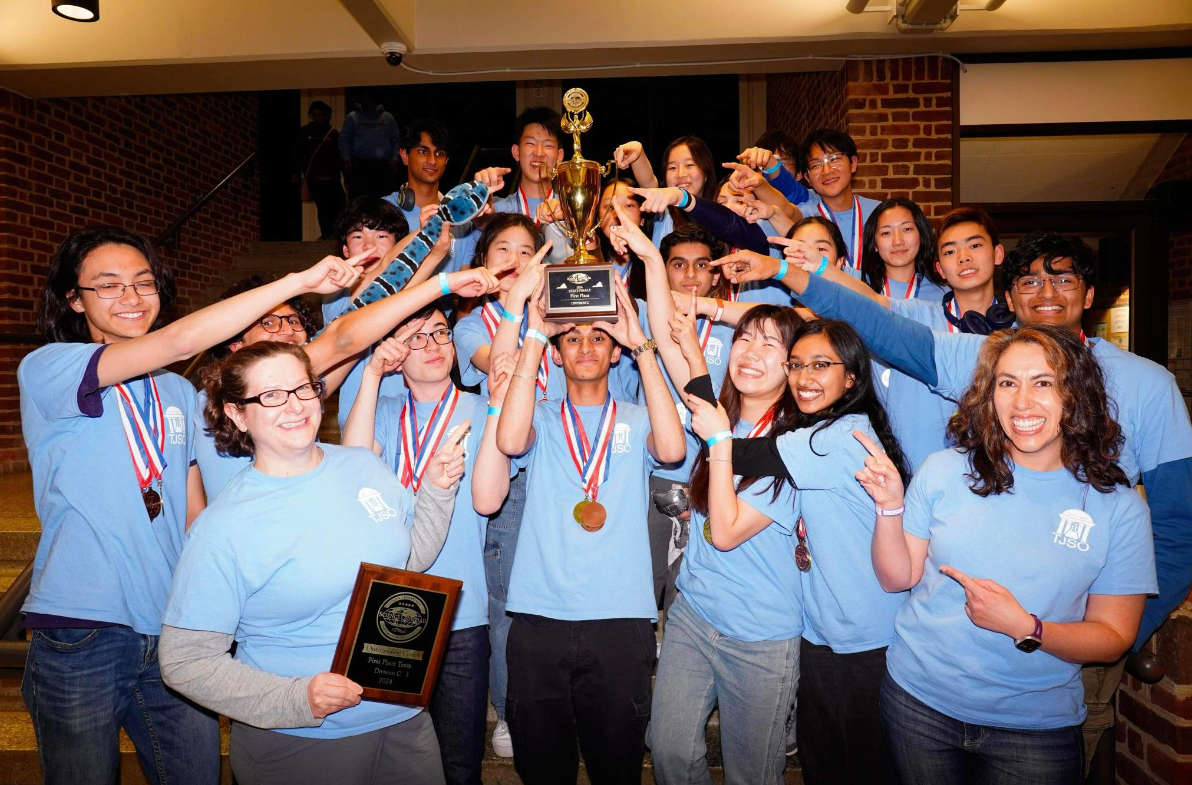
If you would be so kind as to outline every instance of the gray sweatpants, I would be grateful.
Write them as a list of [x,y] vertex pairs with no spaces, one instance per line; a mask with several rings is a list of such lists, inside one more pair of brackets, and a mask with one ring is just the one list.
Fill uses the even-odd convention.
[[422,712],[404,722],[359,735],[336,739],[315,739],[290,735],[233,722],[230,743],[230,755],[233,772],[239,785],[291,785],[296,782],[317,785],[443,785],[444,777],[437,738],[429,714]]

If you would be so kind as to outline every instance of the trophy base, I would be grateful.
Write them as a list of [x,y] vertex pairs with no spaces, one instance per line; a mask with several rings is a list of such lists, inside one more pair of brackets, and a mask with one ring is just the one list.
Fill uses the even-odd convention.
[[545,270],[545,287],[546,297],[545,320],[553,322],[566,322],[617,321],[617,304],[614,278],[617,274],[613,264],[602,263],[598,264],[574,264],[548,265]]

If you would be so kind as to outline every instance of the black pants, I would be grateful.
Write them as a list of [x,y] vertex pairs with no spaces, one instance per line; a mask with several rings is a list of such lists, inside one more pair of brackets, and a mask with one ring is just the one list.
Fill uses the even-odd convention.
[[897,782],[892,761],[881,728],[879,706],[881,687],[886,671],[886,648],[839,655],[828,647],[813,644],[804,639],[801,643],[797,715],[798,750],[805,785],[874,785]]
[[513,740],[515,769],[526,785],[559,785],[576,782],[581,751],[593,785],[640,783],[651,702],[650,679],[657,648],[649,619],[622,619],[566,621],[513,613],[507,648],[509,677],[506,716]]
[[488,624],[451,631],[429,709],[437,735],[447,785],[481,785],[481,765],[484,756],[490,649]]
[[349,193],[352,199],[367,196],[378,198],[386,196],[393,192],[393,173],[390,160],[375,160],[353,159],[348,179]]
[[320,231],[320,239],[328,239],[336,237],[335,222],[345,203],[345,194],[338,176],[333,179],[311,177],[307,179],[307,186],[313,201],[316,206]]

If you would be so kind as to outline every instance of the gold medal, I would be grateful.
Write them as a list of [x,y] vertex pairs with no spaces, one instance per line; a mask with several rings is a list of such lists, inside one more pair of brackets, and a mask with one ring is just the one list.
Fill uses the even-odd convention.
[[703,536],[705,540],[708,544],[712,544],[712,537],[710,525],[710,521],[706,519],[703,528]]
[[573,508],[573,518],[577,524],[583,525],[583,510],[590,504],[590,500],[584,499],[577,503]]

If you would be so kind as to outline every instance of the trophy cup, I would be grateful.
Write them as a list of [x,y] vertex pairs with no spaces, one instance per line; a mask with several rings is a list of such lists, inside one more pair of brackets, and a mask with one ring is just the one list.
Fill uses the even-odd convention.
[[618,317],[614,278],[616,273],[614,266],[601,260],[598,244],[594,252],[586,248],[598,229],[598,212],[601,190],[601,176],[607,175],[615,165],[611,160],[603,166],[582,156],[580,134],[589,130],[593,121],[586,109],[589,100],[585,90],[573,87],[562,97],[565,113],[561,122],[562,131],[573,135],[574,149],[572,158],[557,167],[540,164],[543,175],[549,178],[560,202],[563,217],[560,226],[576,251],[562,263],[545,267],[546,319],[555,322],[577,322],[599,320],[615,322]]

